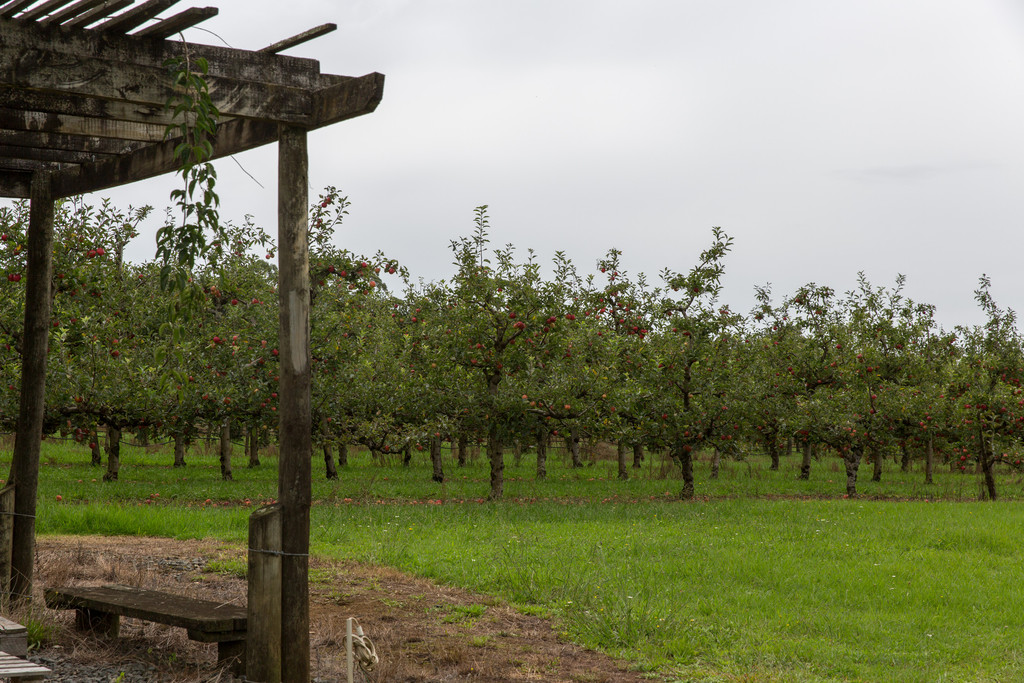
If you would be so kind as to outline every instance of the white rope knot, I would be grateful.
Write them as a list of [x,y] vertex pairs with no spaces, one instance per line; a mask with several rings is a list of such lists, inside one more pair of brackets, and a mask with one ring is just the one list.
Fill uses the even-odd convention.
[[368,636],[365,635],[361,626],[355,618],[350,618],[353,628],[350,636],[353,656],[363,670],[370,672],[380,662],[374,645]]

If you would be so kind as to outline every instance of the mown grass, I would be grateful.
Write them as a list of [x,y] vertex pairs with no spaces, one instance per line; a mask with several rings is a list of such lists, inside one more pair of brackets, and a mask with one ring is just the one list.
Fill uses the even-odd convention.
[[[531,457],[516,468],[510,456],[505,503],[479,502],[487,491],[487,469],[483,459],[462,470],[447,462],[449,481],[435,485],[422,455],[407,469],[395,464],[380,468],[359,455],[337,483],[315,479],[311,535],[314,552],[331,557],[383,564],[505,598],[530,612],[551,614],[568,637],[622,657],[669,680],[876,681],[1024,680],[1018,636],[1024,626],[1018,545],[1024,531],[1024,512],[1015,500],[978,503],[976,476],[937,470],[935,486],[924,486],[921,472],[886,471],[881,483],[862,482],[863,498],[844,500],[839,462],[817,461],[810,482],[796,482],[796,456],[787,460],[781,472],[770,472],[762,459],[725,464],[718,482],[708,481],[706,462],[698,465],[698,502],[678,503],[676,473],[653,459],[630,482],[617,482],[612,464],[602,461],[577,471],[553,457],[548,482],[533,482]],[[43,458],[38,526],[40,533],[95,533],[217,538],[242,544],[250,509],[276,495],[276,461],[249,470],[239,458],[233,482],[220,482],[216,458],[193,455],[184,471],[170,468],[170,454],[126,449],[120,481],[104,483],[82,447],[47,444]],[[1006,473],[999,482],[1002,498],[1020,499],[1022,484]]]

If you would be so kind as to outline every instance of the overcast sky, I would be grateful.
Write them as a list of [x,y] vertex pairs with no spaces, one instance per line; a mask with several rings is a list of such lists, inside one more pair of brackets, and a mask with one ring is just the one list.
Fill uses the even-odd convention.
[[[310,133],[311,193],[335,184],[353,201],[338,244],[363,254],[382,249],[428,281],[452,274],[450,240],[471,233],[474,206],[489,204],[493,244],[535,249],[544,260],[562,249],[587,273],[610,247],[621,249],[630,272],[689,268],[717,225],[734,237],[722,300],[740,311],[750,310],[754,285],[770,283],[780,296],[811,280],[846,292],[862,269],[874,284],[891,284],[903,272],[912,298],[937,305],[942,325],[980,322],[972,293],[982,272],[991,276],[996,300],[1019,311],[1024,307],[1024,6],[1016,0],[510,0],[377,0],[321,1],[219,0],[220,15],[202,25],[220,37],[192,29],[188,40],[255,49],[330,20],[339,30],[287,53],[320,60],[322,72],[356,76],[378,70],[386,75],[384,99],[375,113]],[[240,154],[236,160],[265,187],[261,188],[230,160],[218,161],[223,217],[239,219],[248,213],[276,232],[276,148]],[[105,193],[118,202],[166,206],[173,180],[164,178]],[[137,258],[152,258],[152,236],[135,246]]]

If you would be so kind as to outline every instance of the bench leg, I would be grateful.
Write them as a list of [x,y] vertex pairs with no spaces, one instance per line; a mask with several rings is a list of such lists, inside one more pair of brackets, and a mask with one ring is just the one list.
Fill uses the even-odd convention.
[[79,608],[76,612],[76,627],[80,630],[85,630],[92,631],[116,638],[119,634],[119,615],[97,611],[85,608]]
[[230,665],[230,669],[233,674],[241,676],[245,674],[246,648],[246,640],[239,640],[237,641],[222,641],[218,643],[218,666]]

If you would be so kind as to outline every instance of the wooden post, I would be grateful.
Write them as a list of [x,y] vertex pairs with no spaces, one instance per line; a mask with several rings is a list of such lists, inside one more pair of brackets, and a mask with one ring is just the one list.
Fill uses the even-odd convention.
[[281,683],[281,556],[277,554],[281,551],[281,516],[280,505],[270,505],[255,511],[249,519],[248,587],[246,653],[246,679],[263,683]]
[[41,171],[33,174],[31,184],[30,216],[27,243],[27,284],[19,416],[9,480],[15,487],[15,501],[12,548],[10,594],[14,602],[26,602],[31,596],[33,577],[35,522],[39,462],[44,412],[46,367],[50,327],[54,208],[50,173]]
[[310,528],[312,432],[310,354],[308,219],[308,159],[306,130],[297,127],[281,126],[279,138],[279,282],[280,408],[279,437],[279,500],[282,510],[282,644],[282,673],[284,681],[307,683],[310,678],[310,655],[308,577],[308,557]]
[[8,596],[10,589],[12,540],[14,517],[14,485],[9,485],[0,490],[0,595]]

